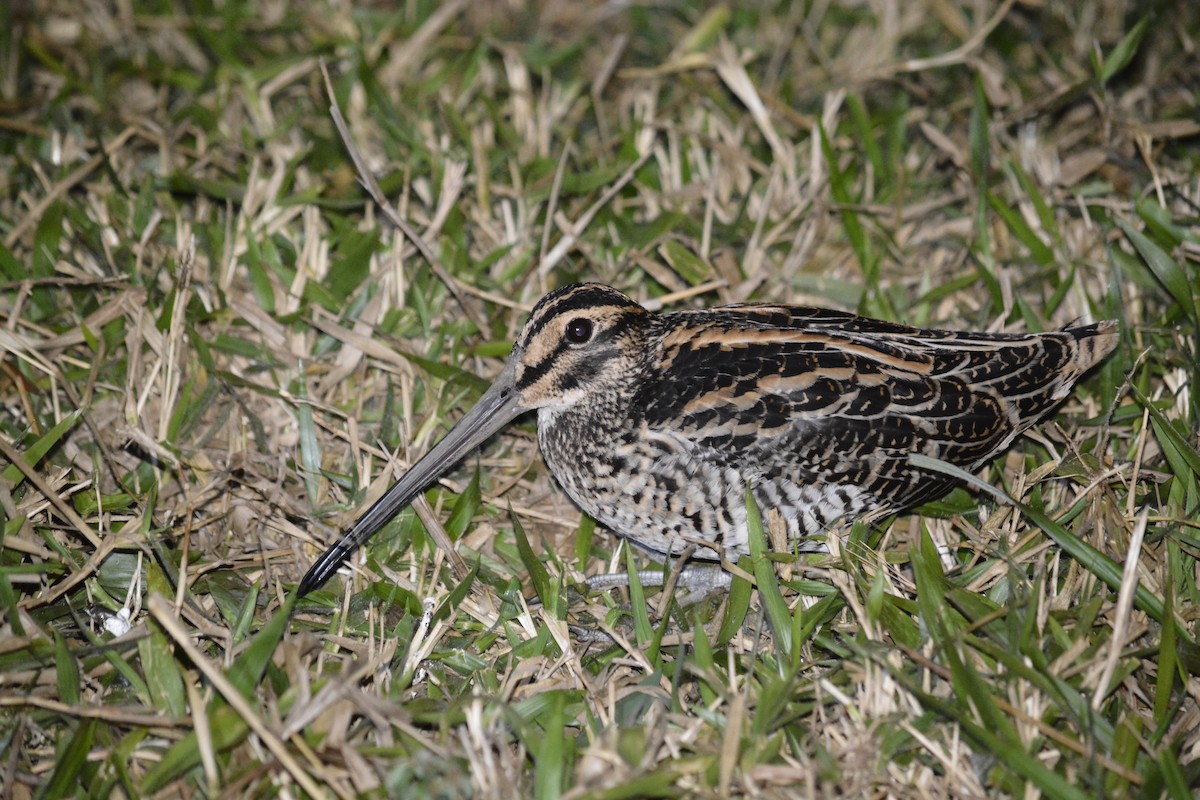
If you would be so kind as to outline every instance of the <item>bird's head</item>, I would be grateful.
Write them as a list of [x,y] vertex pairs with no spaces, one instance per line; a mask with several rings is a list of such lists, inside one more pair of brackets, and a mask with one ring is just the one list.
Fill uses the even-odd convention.
[[643,324],[650,316],[648,311],[615,289],[599,284],[576,284],[551,292],[538,303],[516,341],[506,372],[510,371],[514,396],[525,409],[565,410],[608,389],[627,384],[643,357]]

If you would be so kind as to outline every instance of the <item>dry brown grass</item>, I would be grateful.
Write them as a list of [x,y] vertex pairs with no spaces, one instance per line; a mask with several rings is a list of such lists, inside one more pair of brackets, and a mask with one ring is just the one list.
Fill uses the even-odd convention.
[[[1197,260],[1197,11],[1187,3],[972,4],[836,2],[754,9],[521,2],[374,5],[202,2],[188,6],[31,0],[0,14],[0,356],[0,612],[0,774],[6,797],[360,794],[423,797],[782,797],[1189,796],[1200,756],[1197,608]],[[646,633],[613,596],[534,605],[512,521],[517,520],[555,581],[625,566],[625,554],[603,530],[592,533],[540,463],[530,425],[517,426],[440,483],[424,523],[449,527],[473,576],[464,583],[410,512],[374,542],[348,578],[292,609],[292,587],[320,548],[467,407],[542,292],[576,279],[604,280],[655,306],[768,299],[842,307],[917,324],[1022,330],[1114,316],[1123,322],[1124,346],[1060,411],[983,476],[1029,506],[1026,512],[966,492],[792,565],[782,591],[795,622],[786,648],[755,603],[719,642],[726,605]],[[401,216],[434,251],[427,259],[367,201],[330,121],[317,58],[326,58],[352,135]],[[91,629],[125,605],[133,628],[118,638]],[[570,626],[587,617],[618,643],[589,645]]]

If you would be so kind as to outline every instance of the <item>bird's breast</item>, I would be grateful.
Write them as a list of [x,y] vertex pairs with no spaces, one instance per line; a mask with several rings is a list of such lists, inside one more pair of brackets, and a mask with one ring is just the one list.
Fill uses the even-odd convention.
[[733,559],[748,552],[746,489],[748,484],[765,520],[771,510],[777,512],[785,525],[789,548],[808,550],[820,545],[819,535],[839,519],[860,513],[874,503],[856,486],[808,483],[777,464],[731,463],[691,438],[652,428],[630,416],[607,420],[601,415],[581,415],[568,410],[541,409],[538,418],[538,431],[543,457],[560,486],[580,508],[614,532],[645,549],[661,554],[679,554],[691,544],[712,543],[695,554],[697,558],[716,559],[723,555]]

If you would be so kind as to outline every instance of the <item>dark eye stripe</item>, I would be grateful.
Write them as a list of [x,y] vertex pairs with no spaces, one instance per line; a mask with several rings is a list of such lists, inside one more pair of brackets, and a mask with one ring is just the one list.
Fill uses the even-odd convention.
[[523,343],[527,344],[540,334],[551,319],[576,310],[586,309],[601,313],[610,309],[634,309],[643,310],[640,306],[615,290],[605,286],[596,284],[582,284],[566,287],[548,295],[536,306],[526,327]]
[[[573,345],[564,337],[557,342],[554,349],[538,362],[527,367],[516,383],[518,390],[523,390],[534,384],[552,371],[563,354],[573,349]],[[590,342],[612,342],[626,336],[635,322],[639,320],[639,315],[634,313],[624,313],[595,333]],[[598,357],[605,357],[598,353]]]
[[515,385],[518,390],[523,390],[534,384],[551,371],[560,357],[569,347],[568,343],[564,340],[559,342],[555,349],[537,363],[525,369]]

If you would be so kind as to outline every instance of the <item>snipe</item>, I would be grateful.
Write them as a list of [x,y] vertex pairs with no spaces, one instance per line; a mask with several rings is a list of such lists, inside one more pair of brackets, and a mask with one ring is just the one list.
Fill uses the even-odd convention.
[[[583,283],[556,290],[537,303],[504,368],[478,403],[311,567],[297,588],[302,596],[323,584],[359,546],[458,460],[519,415],[536,409],[540,449],[555,479],[582,509],[620,536],[659,555],[679,554],[692,543],[712,543],[733,558],[748,551],[745,498],[747,484],[760,508],[776,510],[786,523],[790,548],[813,549],[828,526],[873,512],[902,509],[941,496],[954,485],[945,475],[912,467],[907,456],[918,452],[970,470],[980,467],[1056,406],[1084,373],[1104,359],[1118,343],[1117,324],[1111,321],[1040,334],[997,334],[918,329],[828,310],[780,305],[738,305],[654,314],[611,287]],[[718,549],[700,547],[694,559],[717,559]]]

